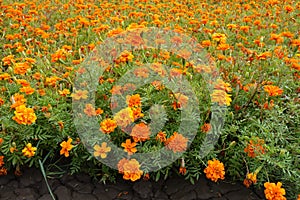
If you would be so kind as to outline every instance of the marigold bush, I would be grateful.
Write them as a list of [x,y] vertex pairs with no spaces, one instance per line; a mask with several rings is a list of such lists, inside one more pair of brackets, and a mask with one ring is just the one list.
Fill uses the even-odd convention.
[[[266,199],[296,199],[300,190],[299,174],[300,98],[300,38],[299,34],[300,20],[300,3],[292,0],[280,1],[275,0],[261,1],[220,1],[208,0],[199,2],[195,0],[118,1],[85,0],[61,1],[24,0],[15,1],[0,0],[0,32],[1,36],[0,75],[0,175],[6,175],[8,171],[18,171],[24,166],[36,166],[45,165],[46,173],[49,177],[60,175],[68,171],[72,173],[85,172],[104,181],[109,180],[113,181],[119,172],[127,180],[136,181],[144,176],[156,179],[167,177],[173,173],[180,173],[192,182],[205,172],[208,179],[215,181],[225,178],[233,181],[243,181],[246,187],[265,187]],[[190,50],[177,48],[177,53],[165,51],[161,48],[124,51],[117,55],[112,51],[115,58],[112,65],[104,63],[105,71],[97,80],[96,98],[95,105],[88,103],[81,107],[83,119],[88,119],[84,122],[88,126],[91,119],[97,119],[99,125],[97,134],[102,134],[119,147],[127,158],[120,159],[116,165],[116,171],[101,163],[98,159],[109,159],[115,154],[110,144],[96,139],[87,131],[88,139],[94,144],[90,146],[92,153],[87,151],[86,141],[79,137],[74,124],[72,102],[87,101],[90,97],[89,91],[82,89],[87,85],[82,81],[82,88],[75,88],[74,81],[76,76],[87,74],[86,69],[82,65],[104,40],[129,31],[148,27],[155,27],[188,35],[195,39],[214,65],[195,65],[187,60],[192,54]],[[187,108],[191,100],[186,91],[173,91],[165,85],[162,80],[156,80],[137,88],[135,84],[118,85],[118,80],[132,69],[132,77],[145,82],[154,75],[178,80],[181,76],[188,80],[199,102],[200,117],[195,118],[195,122],[199,122],[195,138],[191,142],[182,132],[178,131],[182,111]],[[205,158],[199,156],[200,147],[206,135],[216,127],[210,123],[212,116],[211,105],[227,107],[225,124],[215,147]],[[144,164],[138,160],[131,158],[135,154],[155,151],[164,147],[173,154],[184,153],[175,162],[155,172],[148,172]],[[212,93],[206,87],[205,74],[216,75],[217,71],[220,78],[212,81]],[[172,37],[169,42],[178,48],[185,41],[180,37]],[[142,45],[143,41],[136,37],[129,42],[137,46]],[[114,102],[113,96],[122,96],[124,105]],[[162,46],[167,42],[157,38],[155,43]],[[139,67],[145,63],[151,63],[150,67]],[[117,113],[112,112],[120,106],[124,106]],[[152,119],[157,123],[156,127],[151,126]],[[166,110],[162,115],[156,114],[162,110]]]

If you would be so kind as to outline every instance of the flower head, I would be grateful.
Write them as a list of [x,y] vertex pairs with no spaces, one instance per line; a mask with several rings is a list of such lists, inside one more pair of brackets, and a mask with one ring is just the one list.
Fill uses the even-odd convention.
[[214,159],[208,161],[208,166],[204,169],[204,173],[205,173],[207,178],[213,180],[211,181],[217,182],[218,179],[222,179],[222,181],[225,177],[225,172],[223,163],[218,160]]
[[117,124],[115,120],[113,119],[108,118],[108,119],[103,120],[100,124],[101,128],[100,129],[103,133],[108,134],[114,131],[115,129],[116,127],[117,129]]
[[124,151],[128,153],[128,155],[131,155],[137,151],[136,147],[135,149],[136,144],[135,142],[131,142],[131,141],[130,139],[126,139],[125,143],[122,143],[121,146],[124,147]]
[[14,112],[15,116],[11,118],[16,121],[18,124],[29,125],[35,122],[37,118],[35,114],[33,109],[32,108],[28,108],[24,105],[19,105],[21,106],[16,107],[16,111]]
[[65,157],[67,157],[69,156],[69,152],[73,147],[72,143],[71,145],[72,139],[73,138],[68,138],[68,140],[66,141],[64,141],[59,145],[63,148],[60,150],[60,155],[63,155],[64,153]]
[[266,85],[265,87],[264,85],[264,91],[268,93],[270,97],[271,96],[277,96],[282,94],[283,92],[284,91],[277,86],[270,85]]
[[264,189],[265,196],[267,200],[286,200],[285,196],[284,198],[285,193],[285,189],[280,187],[283,185],[282,184],[281,182],[276,183],[278,184],[272,183],[266,182],[265,184],[264,182],[265,191]]
[[32,147],[32,144],[30,143],[28,143],[23,149],[22,151],[23,155],[29,158],[35,155],[35,151],[38,149],[36,147]]
[[148,125],[147,127],[147,125],[143,123],[138,123],[140,124],[136,124],[133,128],[130,135],[132,136],[135,142],[144,141],[148,140],[149,138],[150,140],[150,129]]
[[178,152],[182,152],[186,150],[187,148],[187,146],[188,138],[184,137],[182,134],[175,132],[174,132],[172,136],[166,140],[166,147],[171,150],[175,153]]
[[106,142],[103,142],[100,147],[97,143],[94,147],[94,155],[95,157],[99,157],[99,156],[103,159],[107,157],[107,153],[111,151],[111,147],[108,147]]

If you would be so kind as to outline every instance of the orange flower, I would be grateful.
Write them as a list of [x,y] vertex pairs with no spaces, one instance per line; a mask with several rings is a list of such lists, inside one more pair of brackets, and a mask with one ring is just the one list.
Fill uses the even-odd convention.
[[134,120],[136,120],[143,117],[144,115],[141,110],[141,107],[134,107],[136,108],[132,108]]
[[128,155],[132,155],[133,153],[137,152],[137,149],[135,148],[136,144],[135,142],[132,142],[132,144],[130,139],[126,139],[126,142],[121,144],[122,147],[124,147],[124,151],[128,153]]
[[93,104],[86,104],[85,107],[84,112],[87,116],[92,117],[90,116],[95,116],[96,114],[95,108],[91,105]]
[[205,133],[209,132],[210,128],[211,130],[211,125],[208,123],[204,123],[203,127],[202,125],[201,127],[201,131]]
[[270,85],[266,85],[265,87],[264,85],[264,91],[268,93],[270,97],[271,96],[277,96],[282,94],[283,92],[284,91],[277,86]]
[[14,67],[14,73],[17,74],[21,75],[25,75],[28,69],[31,68],[29,64],[26,62],[22,63],[16,63]]
[[247,146],[244,150],[245,153],[247,153],[249,157],[254,158],[259,154],[264,154],[265,152],[265,150],[263,146],[264,142],[264,140],[262,139],[257,138],[257,139],[253,140],[255,141],[251,140],[250,140],[248,145]]
[[16,111],[14,112],[15,116],[11,118],[16,121],[18,124],[29,125],[35,122],[37,118],[35,114],[33,109],[31,108],[26,108],[26,106],[25,105],[21,105],[17,107],[16,106]]
[[284,198],[285,193],[285,189],[280,187],[282,186],[282,183],[280,182],[276,183],[278,184],[272,183],[267,182],[263,184],[266,189],[264,191],[266,199],[269,200],[286,200],[285,196]]
[[185,95],[180,93],[175,93],[174,95],[177,101],[176,103],[180,105],[176,105],[180,107],[178,108],[183,108],[187,105],[188,99],[189,98]]
[[217,79],[216,83],[214,85],[214,89],[221,90],[223,90],[227,92],[231,92],[232,90],[232,89],[229,83],[224,82],[222,79]]
[[249,185],[255,184],[257,181],[257,174],[255,173],[247,173],[246,178],[244,180],[243,184],[248,188],[251,186]]
[[7,169],[3,167],[0,169],[0,176],[5,175],[7,175]]
[[72,140],[73,139],[69,137],[67,141],[63,141],[60,145],[62,148],[60,151],[60,155],[63,155],[63,153],[65,157],[69,157],[69,152],[73,147],[72,143],[71,145]]
[[22,151],[23,155],[29,158],[35,155],[35,151],[38,149],[36,147],[32,147],[32,144],[30,143],[28,143],[23,149]]
[[229,106],[231,102],[232,101],[230,96],[232,95],[227,94],[226,91],[222,90],[213,90],[213,93],[211,94],[212,102],[218,103],[220,105],[224,105]]
[[157,140],[163,143],[166,142],[167,138],[166,140],[166,136],[165,132],[161,131],[157,134],[156,139]]
[[94,155],[95,157],[99,157],[99,156],[103,159],[107,157],[107,153],[111,151],[111,147],[107,147],[107,143],[105,142],[103,142],[100,147],[97,143],[94,147]]
[[126,108],[125,108],[121,110],[114,116],[114,120],[116,121],[117,125],[123,128],[124,128],[133,122],[134,122],[134,118],[132,109],[128,107]]
[[24,92],[25,94],[29,95],[33,94],[35,90],[31,87],[29,86],[25,87],[20,88],[20,92]]
[[113,119],[108,118],[108,119],[103,120],[100,124],[101,128],[100,129],[103,133],[108,134],[114,131],[115,129],[116,127],[117,129],[117,122]]
[[0,156],[0,166],[1,168],[4,164],[4,160],[3,162],[4,156]]
[[4,101],[1,97],[0,99],[0,105],[1,107],[4,103]]
[[125,163],[124,162],[123,169],[123,174],[124,172],[123,178],[126,180],[136,181],[136,180],[140,179],[144,171],[140,170],[140,166],[139,162],[135,159],[132,159]]
[[174,132],[172,136],[166,140],[166,147],[171,150],[175,153],[178,152],[182,152],[186,150],[187,148],[187,146],[188,138],[185,138],[183,135],[176,132]]
[[95,110],[96,114],[97,115],[101,115],[104,111],[100,108],[98,108]]
[[134,94],[136,95],[130,95],[132,96],[127,95],[126,98],[126,102],[128,106],[128,107],[132,108],[133,107],[140,107],[141,105],[141,98],[139,94]]
[[205,173],[207,178],[213,180],[211,181],[217,182],[218,179],[222,179],[223,181],[225,175],[225,171],[223,163],[215,159],[208,161],[208,166],[204,169],[204,173]]
[[140,124],[137,124],[133,127],[130,135],[132,136],[134,141],[137,142],[141,141],[145,141],[149,139],[150,139],[150,129],[147,125],[143,123],[138,123]]
[[72,96],[74,100],[87,99],[88,98],[87,93],[88,95],[88,91],[86,90],[77,90],[76,92],[71,95],[71,98]]

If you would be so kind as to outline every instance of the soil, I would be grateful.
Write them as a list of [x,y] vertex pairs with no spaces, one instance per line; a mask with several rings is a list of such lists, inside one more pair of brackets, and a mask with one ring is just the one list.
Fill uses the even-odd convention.
[[[105,184],[93,181],[88,175],[84,174],[71,175],[65,174],[63,177],[55,179],[47,179],[52,192],[57,200],[254,200],[265,199],[262,191],[255,191],[248,189],[240,183],[232,184],[222,181],[215,183],[207,179],[203,176],[193,184],[185,180],[183,176],[175,176],[171,177],[166,180],[160,180],[156,182],[152,180],[141,180],[134,182],[126,181],[119,177],[116,183],[107,183]],[[5,176],[0,177],[0,200],[53,200],[50,194],[45,181],[39,169],[33,168],[28,168],[23,171],[23,175],[18,177],[11,173]]]

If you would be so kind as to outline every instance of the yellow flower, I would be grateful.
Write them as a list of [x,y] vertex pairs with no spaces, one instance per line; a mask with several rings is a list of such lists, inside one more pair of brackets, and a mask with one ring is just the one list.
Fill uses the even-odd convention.
[[105,142],[103,142],[100,147],[97,143],[94,147],[94,155],[95,157],[99,157],[99,156],[103,159],[107,157],[107,153],[111,151],[111,147],[107,147],[107,143]]
[[67,157],[69,156],[69,152],[73,147],[72,143],[71,145],[72,139],[73,138],[68,138],[68,140],[66,141],[64,141],[59,145],[63,148],[60,150],[60,155],[63,155],[64,153],[65,157]]
[[23,149],[22,151],[23,155],[29,158],[35,155],[35,151],[38,149],[36,147],[32,147],[32,144],[30,143],[28,143]]
[[76,92],[71,95],[71,98],[72,96],[74,100],[87,99],[88,98],[87,93],[88,95],[88,91],[86,90],[77,90]]
[[208,161],[208,166],[204,169],[204,173],[205,173],[207,178],[213,180],[211,181],[217,182],[218,179],[222,179],[222,181],[225,177],[225,172],[223,163],[215,159]]

